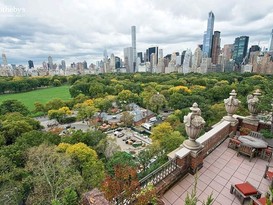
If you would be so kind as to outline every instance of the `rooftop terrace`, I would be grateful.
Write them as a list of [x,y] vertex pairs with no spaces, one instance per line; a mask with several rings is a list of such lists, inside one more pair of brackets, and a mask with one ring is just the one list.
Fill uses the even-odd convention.
[[[203,167],[198,172],[197,192],[197,196],[199,200],[198,204],[202,204],[202,201],[206,199],[209,194],[213,193],[214,200],[213,205],[240,205],[238,198],[231,194],[230,191],[231,184],[242,183],[240,182],[248,181],[254,186],[264,195],[268,189],[270,182],[262,177],[264,173],[267,161],[257,158],[253,158],[251,162],[249,162],[249,158],[241,155],[237,157],[237,153],[228,147],[228,139],[227,139],[204,159]],[[162,198],[166,205],[183,205],[187,194],[193,189],[195,177],[189,173],[188,175],[181,179],[164,194]]]

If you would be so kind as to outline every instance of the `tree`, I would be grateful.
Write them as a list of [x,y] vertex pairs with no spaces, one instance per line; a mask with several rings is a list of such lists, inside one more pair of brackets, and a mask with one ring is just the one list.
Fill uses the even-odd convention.
[[29,195],[27,200],[27,204],[50,204],[54,201],[61,201],[62,197],[66,195],[65,191],[66,189],[79,190],[82,182],[82,178],[79,173],[75,168],[72,163],[71,159],[68,155],[56,151],[56,147],[43,144],[38,147],[34,147],[29,150],[28,155],[28,159],[26,169],[30,171],[33,175],[30,179],[33,184],[33,188]]
[[96,148],[97,153],[102,156],[106,157],[106,159],[108,159],[112,156],[117,152],[121,150],[121,149],[119,145],[118,146],[115,138],[105,137],[107,138],[102,139],[98,144]]
[[47,111],[50,110],[57,110],[62,107],[65,107],[65,104],[63,100],[59,99],[54,99],[46,103],[45,107]]
[[68,107],[62,107],[57,110],[50,110],[48,111],[48,115],[49,119],[55,119],[59,122],[66,117],[66,116],[71,114],[72,113]]
[[89,92],[89,96],[92,98],[98,97],[102,97],[102,95],[104,92],[105,86],[101,83],[99,83],[95,82],[97,83],[93,83],[90,85]]
[[165,99],[164,95],[158,93],[154,95],[150,98],[149,102],[150,106],[150,107],[152,110],[153,111],[157,113],[158,113],[159,110],[163,108],[163,105],[164,107],[167,103],[166,99]]
[[139,99],[138,95],[133,93],[129,90],[124,90],[122,91],[118,94],[118,98],[119,102],[123,103],[124,102],[129,103],[127,104],[132,103],[136,103],[140,100]]
[[5,138],[6,144],[8,145],[14,143],[17,137],[22,136],[20,135],[24,133],[33,130],[39,130],[41,127],[39,122],[29,117],[25,117],[19,113],[8,113],[0,118],[0,123],[1,125],[0,130]]
[[5,115],[6,113],[17,112],[25,116],[29,114],[29,110],[27,108],[24,104],[17,100],[5,100],[5,102],[4,100],[0,106],[0,115]]
[[134,160],[132,155],[126,152],[124,152],[118,151],[120,152],[116,152],[108,161],[107,159],[106,167],[107,173],[111,175],[112,177],[114,174],[114,168],[117,166],[127,167],[127,166],[136,168],[136,165],[135,160]]
[[119,203],[119,198],[125,198],[130,200],[133,196],[133,193],[137,193],[139,188],[139,182],[137,178],[137,174],[136,169],[128,166],[116,166],[114,169],[114,175],[112,176],[108,175],[103,182],[101,186],[101,188],[103,191],[107,200],[110,201],[116,200],[115,201],[118,205]]
[[126,111],[124,112],[123,112],[121,117],[120,120],[120,121],[124,123],[124,126],[128,127],[132,126],[133,122],[134,122],[133,120],[134,116],[131,114],[129,113],[131,112]]
[[23,170],[19,168],[16,168],[14,164],[7,158],[1,155],[0,156],[0,204],[11,205],[15,204],[19,204],[22,202],[23,198],[24,191],[23,188],[23,184],[21,181],[24,174]]
[[168,153],[172,151],[178,147],[182,144],[185,138],[177,131],[174,131],[169,122],[163,122],[156,127],[152,129],[152,132],[151,136],[153,143],[157,141],[158,143],[159,141],[160,147],[166,152],[164,153]]
[[42,112],[44,115],[46,113],[46,109],[44,105],[43,104],[39,102],[35,102],[34,104],[35,108],[34,112]]
[[75,165],[77,169],[80,173],[84,180],[83,184],[84,188],[89,189],[91,189],[98,186],[102,181],[104,177],[104,167],[102,162],[98,159],[96,151],[93,150],[83,143],[78,143],[73,145],[64,143],[60,143],[58,147],[60,151],[67,153],[73,160],[73,164]]
[[100,141],[106,138],[106,134],[100,131],[93,131],[83,132],[82,130],[78,130],[74,132],[69,136],[65,136],[67,137],[62,138],[62,142],[71,144],[75,144],[81,142],[93,148],[94,148],[98,145]]
[[88,124],[89,122],[89,121],[94,115],[98,110],[94,105],[89,105],[91,106],[83,104],[76,110],[78,110],[77,117],[78,119],[82,120],[86,120],[87,122]]

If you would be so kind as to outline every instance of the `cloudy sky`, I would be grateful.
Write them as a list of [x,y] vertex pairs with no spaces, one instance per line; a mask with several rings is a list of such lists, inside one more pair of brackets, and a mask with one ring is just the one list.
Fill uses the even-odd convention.
[[123,48],[131,46],[131,26],[135,24],[137,31],[136,35],[137,41],[137,51],[144,51],[148,47],[156,45],[163,49],[164,55],[177,51],[180,52],[188,48],[194,50],[198,44],[202,44],[203,34],[206,29],[209,10],[214,12],[215,17],[214,30],[221,31],[221,45],[233,43],[235,38],[241,35],[250,35],[249,45],[258,44],[262,47],[268,47],[271,32],[273,28],[273,0],[193,0],[50,0],[0,0],[0,51],[5,53],[9,64],[13,63],[26,65],[28,60],[33,60],[35,65],[41,65],[50,54],[53,58],[54,62],[59,63],[63,58],[68,63],[86,60],[88,64],[101,59],[106,48],[109,56],[113,53],[118,56],[123,57]]

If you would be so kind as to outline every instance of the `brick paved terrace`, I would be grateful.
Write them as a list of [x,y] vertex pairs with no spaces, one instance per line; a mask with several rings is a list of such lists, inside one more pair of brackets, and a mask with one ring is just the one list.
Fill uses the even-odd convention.
[[[237,152],[227,147],[229,139],[227,139],[204,159],[203,167],[199,170],[198,175],[197,190],[198,204],[202,204],[202,201],[206,199],[209,194],[213,193],[214,200],[213,205],[239,205],[240,203],[237,197],[230,193],[231,184],[240,183],[247,181],[251,183],[254,186],[264,195],[268,189],[270,182],[262,177],[264,173],[267,162],[268,161],[257,158],[253,158],[249,163],[249,157],[241,155],[237,157]],[[180,180],[165,193],[162,198],[166,205],[183,205],[186,197],[187,193],[191,193],[194,185],[194,175],[189,174]]]

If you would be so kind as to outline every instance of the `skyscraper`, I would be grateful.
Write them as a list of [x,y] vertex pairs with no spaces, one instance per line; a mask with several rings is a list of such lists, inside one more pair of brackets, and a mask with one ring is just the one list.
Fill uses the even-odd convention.
[[236,38],[234,44],[233,43],[234,48],[233,53],[233,57],[232,57],[235,62],[235,64],[240,65],[243,63],[244,59],[247,55],[247,51],[248,47],[249,37],[247,36],[241,36]]
[[232,57],[233,44],[225,44],[222,53],[223,51],[223,56],[224,60],[230,60]]
[[211,12],[213,11],[209,12],[209,15],[207,25],[207,29],[204,34],[203,43],[203,57],[211,57],[212,43],[212,39],[214,27],[214,20],[215,18],[213,12]]
[[62,60],[61,63],[63,71],[64,70],[66,69],[66,64],[65,60]]
[[32,60],[30,60],[29,59],[28,64],[29,69],[34,68],[34,64]]
[[125,66],[127,70],[127,72],[131,73],[134,72],[133,67],[133,48],[131,47],[126,47],[128,48],[124,48],[124,58]]
[[49,69],[53,69],[53,60],[51,56],[49,56],[48,59],[48,67]]
[[270,41],[269,50],[268,48],[269,52],[273,52],[273,29],[272,29]]
[[[146,52],[146,59],[147,57],[146,61],[150,62],[151,60],[151,55],[153,52],[156,56],[157,60],[158,58],[158,47],[151,47],[147,49]],[[158,62],[156,59],[156,65]]]
[[8,65],[7,60],[5,53],[2,53],[2,63],[5,67],[6,66]]
[[215,31],[213,36],[212,47],[212,53],[211,55],[212,59],[212,63],[214,64],[218,64],[218,58],[220,54],[220,41],[221,43],[220,35],[220,31]]
[[133,64],[133,72],[137,71],[136,70],[136,61],[137,57],[136,48],[136,26],[132,26],[131,29],[132,44],[133,54],[133,60],[132,58]]

